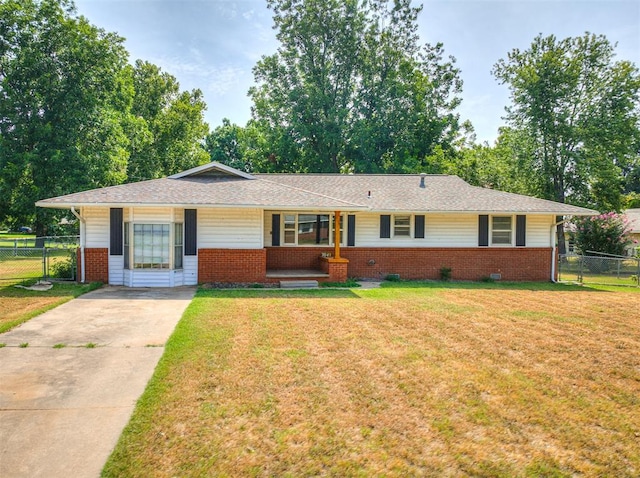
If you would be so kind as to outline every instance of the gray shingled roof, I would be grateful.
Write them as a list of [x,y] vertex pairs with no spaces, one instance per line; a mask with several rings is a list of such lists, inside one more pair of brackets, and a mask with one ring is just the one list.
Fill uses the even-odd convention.
[[268,209],[349,210],[451,212],[501,212],[535,214],[588,215],[598,213],[591,210],[531,197],[471,186],[456,176],[440,175],[425,175],[425,188],[420,187],[421,175],[342,175],[320,174],[255,174],[246,178],[229,174],[229,168],[221,169],[212,163],[210,176],[203,167],[173,177],[127,184],[81,192],[39,201],[38,207],[61,208],[97,205],[120,207],[138,205],[153,206],[256,207]]

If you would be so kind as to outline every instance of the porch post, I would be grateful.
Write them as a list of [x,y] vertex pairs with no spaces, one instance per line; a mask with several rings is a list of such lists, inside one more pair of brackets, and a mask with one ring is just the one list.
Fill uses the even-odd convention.
[[340,243],[341,239],[340,220],[340,211],[335,211],[335,226],[334,249],[334,259],[340,259]]

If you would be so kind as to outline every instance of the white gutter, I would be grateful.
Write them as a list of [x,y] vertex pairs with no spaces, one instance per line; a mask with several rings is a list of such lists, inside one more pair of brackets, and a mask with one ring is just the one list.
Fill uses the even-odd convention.
[[556,223],[551,226],[550,235],[550,239],[552,248],[551,265],[551,282],[556,283],[555,275],[556,271],[556,244],[557,226],[565,222],[564,218],[563,220]]
[[74,206],[71,206],[70,210],[73,215],[80,221],[80,237],[81,259],[81,283],[85,283],[85,257],[86,227],[86,223],[84,218],[76,211]]

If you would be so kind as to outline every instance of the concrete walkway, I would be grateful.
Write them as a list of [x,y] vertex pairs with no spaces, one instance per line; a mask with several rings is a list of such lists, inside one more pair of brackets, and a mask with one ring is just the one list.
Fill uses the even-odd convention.
[[[105,287],[66,303],[29,321],[16,329],[0,335],[0,342],[7,345],[0,349],[0,478],[22,477],[97,477],[117,441],[164,350],[164,345],[194,294],[196,288],[150,289],[137,289]],[[64,348],[52,348],[57,344],[64,344]]]

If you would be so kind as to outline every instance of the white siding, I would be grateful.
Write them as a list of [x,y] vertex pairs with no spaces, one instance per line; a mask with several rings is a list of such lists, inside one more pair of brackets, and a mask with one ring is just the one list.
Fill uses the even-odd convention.
[[124,256],[114,256],[108,255],[109,279],[109,285],[124,285]]
[[173,208],[160,208],[138,207],[134,208],[130,208],[129,214],[124,216],[126,222],[142,223],[162,223],[173,222]]
[[171,287],[184,285],[183,282],[183,274],[181,270],[126,270],[124,274],[124,285],[131,287]]
[[[478,214],[425,214],[425,238],[421,239],[393,237],[385,239],[380,239],[380,213],[356,213],[356,236],[355,241],[356,247],[478,247]],[[550,228],[553,223],[554,216],[527,216],[526,247],[549,247],[549,240]],[[265,212],[263,223],[263,238],[265,246],[271,246],[271,224],[272,212]],[[514,233],[513,237],[515,242],[515,214],[513,221]],[[412,235],[414,235],[414,220],[412,216]]]
[[[478,235],[478,216],[465,214],[425,214],[425,238],[416,239],[403,237],[404,238],[393,237],[384,239],[380,239],[380,214],[366,213],[356,215],[356,247],[477,247]],[[414,225],[412,217],[412,236],[414,233]],[[393,213],[391,227],[393,236]]]
[[184,256],[183,261],[183,279],[184,285],[196,285],[198,281],[198,276],[197,278],[198,270],[198,260],[197,256]]
[[94,207],[88,207],[82,209],[81,213],[85,220],[86,247],[91,248],[109,248],[110,213],[110,209],[104,207],[100,208]]
[[555,216],[527,216],[526,233],[526,247],[550,247],[551,228],[555,222]]
[[262,227],[263,215],[261,210],[257,209],[198,209],[197,217],[198,225],[198,248],[221,248],[244,249],[257,249],[263,247],[262,236]]

